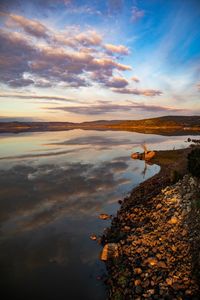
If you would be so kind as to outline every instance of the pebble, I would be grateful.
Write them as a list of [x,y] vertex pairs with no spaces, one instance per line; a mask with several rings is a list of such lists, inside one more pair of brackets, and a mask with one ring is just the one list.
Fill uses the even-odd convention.
[[103,213],[104,214],[100,214],[99,217],[100,219],[105,220],[110,219],[110,215]]

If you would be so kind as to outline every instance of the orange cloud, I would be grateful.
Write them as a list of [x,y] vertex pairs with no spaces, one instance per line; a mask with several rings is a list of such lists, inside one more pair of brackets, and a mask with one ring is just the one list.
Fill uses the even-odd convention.
[[127,55],[129,54],[129,49],[126,47],[122,45],[121,45],[105,44],[104,47],[108,52],[109,53],[114,54],[112,53]]
[[34,36],[38,38],[46,38],[48,34],[48,29],[41,23],[39,21],[33,20],[28,19],[22,16],[11,14],[7,16],[9,17],[9,18],[7,22],[7,25],[17,25],[21,27],[25,32]]
[[140,81],[136,76],[134,76],[130,79],[133,81],[137,83]]

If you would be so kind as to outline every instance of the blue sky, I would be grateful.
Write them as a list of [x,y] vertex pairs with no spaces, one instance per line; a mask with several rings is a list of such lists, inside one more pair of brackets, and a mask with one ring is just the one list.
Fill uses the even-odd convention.
[[0,96],[1,118],[8,119],[19,119],[63,121],[71,121],[78,122],[87,120],[108,119],[137,119],[167,115],[200,115],[200,109],[199,95],[200,91],[200,2],[196,0],[137,0],[81,1],[67,0],[29,1],[15,0],[7,1],[1,0],[0,5],[0,81],[1,89]]

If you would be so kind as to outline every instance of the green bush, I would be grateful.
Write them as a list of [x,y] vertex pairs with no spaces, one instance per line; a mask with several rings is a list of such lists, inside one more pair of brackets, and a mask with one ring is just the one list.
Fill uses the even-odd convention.
[[188,171],[194,176],[200,178],[200,148],[196,148],[192,150],[188,155]]

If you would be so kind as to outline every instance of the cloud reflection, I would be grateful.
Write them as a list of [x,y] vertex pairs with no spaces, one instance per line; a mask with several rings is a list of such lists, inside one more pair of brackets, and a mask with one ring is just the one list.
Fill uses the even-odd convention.
[[[121,158],[111,162],[107,162],[97,165],[79,163],[69,164],[62,167],[48,164],[37,167],[24,165],[19,165],[7,170],[0,170],[0,196],[2,200],[0,205],[1,209],[1,219],[6,227],[6,222],[11,222],[13,232],[17,231],[30,230],[50,223],[65,216],[76,218],[80,218],[81,215],[95,215],[101,210],[105,200],[109,203],[109,198],[112,202],[114,197],[116,197],[115,192],[120,186],[132,184],[130,178],[123,177],[122,174],[126,172],[128,165],[126,158]],[[13,203],[13,196],[15,200]]]

